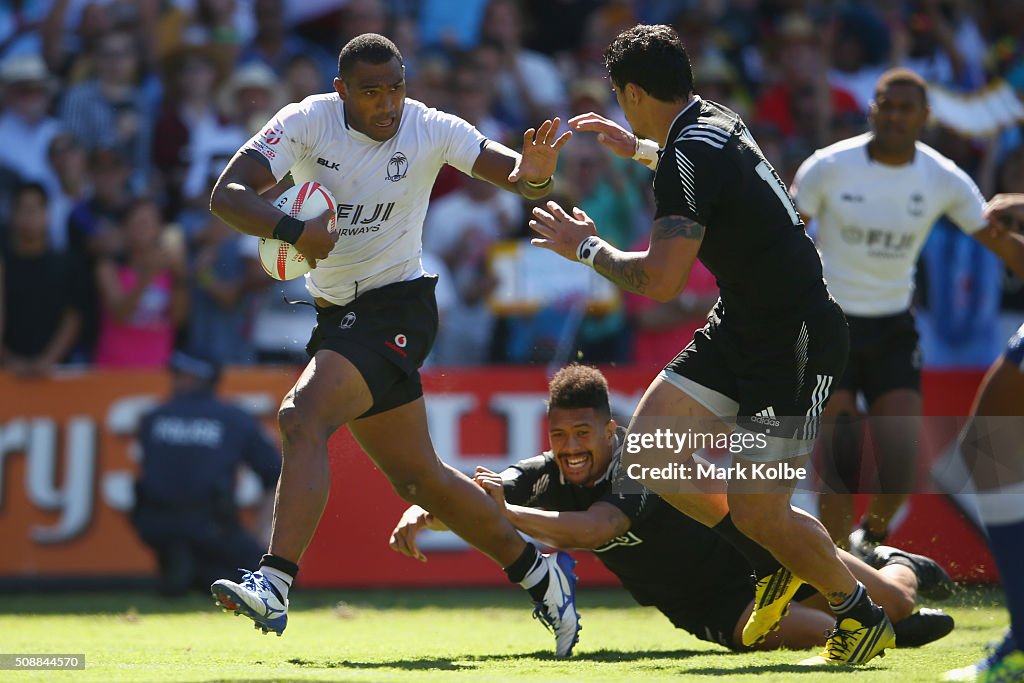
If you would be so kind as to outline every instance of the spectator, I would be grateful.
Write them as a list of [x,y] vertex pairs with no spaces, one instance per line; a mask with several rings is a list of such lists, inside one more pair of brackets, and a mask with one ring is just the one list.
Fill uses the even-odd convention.
[[489,0],[466,0],[456,3],[445,0],[422,0],[420,8],[417,27],[420,39],[424,47],[431,50],[438,49],[447,52],[473,49],[479,37],[479,27]]
[[289,31],[285,20],[283,0],[254,0],[253,9],[256,26],[256,34],[252,41],[244,46],[238,59],[240,65],[257,60],[271,67],[279,75],[283,75],[288,64],[294,58],[302,56],[314,63],[320,72],[317,77],[319,83],[330,83],[337,74],[337,59],[320,47]]
[[0,117],[0,139],[17,142],[0,145],[0,164],[15,169],[21,178],[51,186],[53,181],[47,157],[48,146],[61,127],[60,122],[49,115],[49,110],[54,83],[42,59],[35,55],[22,55],[9,58],[0,64],[0,82],[3,86],[4,109]]
[[506,144],[515,144],[513,138],[516,134],[511,128],[496,118],[493,114],[496,102],[495,86],[492,72],[488,72],[485,66],[478,61],[472,52],[455,61],[450,77],[450,105],[453,112],[475,126],[488,138]]
[[[564,190],[574,198],[573,205],[581,209],[603,228],[602,236],[610,243],[623,250],[635,242],[641,226],[651,219],[645,208],[639,185],[630,178],[631,166],[640,167],[630,160],[614,157],[602,147],[595,136],[580,136],[565,148],[562,159]],[[619,303],[612,310],[599,314],[587,314],[581,319],[576,341],[581,357],[590,363],[626,362],[631,354],[631,336],[623,306]]]
[[98,262],[96,274],[101,306],[95,363],[100,367],[156,368],[165,366],[171,356],[178,327],[185,321],[188,311],[188,294],[184,277],[184,256],[170,248],[170,240],[166,239],[158,205],[151,199],[137,200],[125,211],[122,224],[125,244],[124,254],[120,259],[104,258]]
[[250,41],[255,34],[255,23],[250,3],[233,0],[171,0],[161,14],[158,27],[157,56],[162,57],[175,53],[184,46],[204,46],[208,48],[216,61],[219,73],[227,73],[237,62],[242,47]]
[[333,37],[332,44],[344,45],[353,37],[366,33],[386,34],[388,30],[388,18],[382,0],[348,0],[339,15],[337,34]]
[[21,376],[32,377],[46,375],[57,365],[66,359],[75,342],[81,323],[81,272],[75,268],[69,256],[55,252],[49,243],[47,193],[39,183],[25,183],[15,194],[8,244],[4,246],[0,260],[0,294],[0,329],[3,335],[0,350],[0,366]]
[[320,75],[320,70],[315,60],[302,54],[293,57],[284,65],[283,75],[287,102],[300,102],[308,96],[320,93],[323,89],[323,82]]
[[70,254],[76,259],[81,272],[91,274],[83,279],[83,325],[75,355],[77,360],[89,362],[93,360],[98,332],[99,310],[99,293],[94,276],[99,260],[116,256],[123,247],[123,237],[120,225],[124,212],[132,201],[132,195],[128,187],[130,164],[121,153],[113,150],[96,150],[90,155],[88,164],[92,187],[88,194],[73,207],[69,216],[67,230]]
[[826,57],[816,29],[808,19],[800,15],[787,15],[779,25],[776,44],[780,48],[774,62],[780,68],[777,80],[763,91],[756,104],[756,122],[774,126],[787,142],[799,138],[812,150],[825,146],[833,141],[832,116],[859,112],[859,106],[855,98],[846,90],[828,82]]
[[[257,474],[266,490],[271,490],[280,473],[280,458],[258,421],[243,410],[218,398],[215,393],[220,373],[218,364],[178,352],[171,358],[172,397],[143,418],[139,430],[142,459],[131,520],[140,537],[156,554],[159,570],[159,592],[166,596],[178,596],[193,588],[207,589],[210,582],[226,572],[256,563],[262,555],[261,542],[241,525],[234,497],[239,466],[246,465]],[[266,526],[266,513],[257,517],[260,527]],[[267,495],[262,506],[266,508],[272,500]]]
[[131,185],[137,193],[147,188],[154,115],[143,89],[139,86],[141,61],[136,35],[121,30],[104,35],[96,45],[96,77],[69,88],[59,107],[60,117],[68,128],[89,151],[101,148],[112,148],[121,151],[131,162]]
[[889,32],[878,13],[863,5],[849,5],[840,11],[831,27],[825,31],[825,44],[832,46],[832,67],[829,73],[829,81],[835,86],[841,87],[853,95],[862,111],[867,113],[874,94],[874,85],[888,65],[891,42]]
[[50,242],[55,251],[65,251],[68,247],[68,221],[73,208],[88,195],[91,190],[86,154],[83,148],[74,137],[67,133],[61,133],[52,139],[48,152],[48,157],[55,183],[50,189]]
[[187,350],[191,353],[223,363],[246,364],[256,361],[251,336],[256,292],[269,282],[260,265],[257,253],[258,240],[238,233],[212,214],[207,214],[207,220],[193,240],[195,251],[191,272],[192,290],[190,300]]
[[460,188],[433,202],[428,209],[423,232],[424,250],[440,258],[450,271],[457,295],[457,301],[446,315],[446,325],[439,329],[432,356],[437,365],[471,365],[484,363],[488,360],[494,317],[487,304],[487,297],[495,284],[487,269],[488,250],[496,243],[511,236],[523,220],[522,206],[518,198],[483,180],[469,177]]
[[222,139],[214,141],[218,149],[230,147],[232,151],[226,152],[227,156],[217,160],[211,175],[215,180],[227,160],[248,136],[256,132],[263,123],[270,118],[280,105],[278,77],[268,66],[259,62],[252,62],[237,69],[222,89],[220,94],[222,110],[243,135],[240,141],[233,138],[230,142]]
[[566,107],[566,95],[563,84],[563,79],[554,62],[548,56],[522,47],[523,20],[516,0],[491,0],[486,8],[481,29],[482,38],[493,42],[500,48],[500,69],[492,75],[496,83],[501,116],[507,124],[517,130],[537,125],[546,119],[563,114]]
[[204,166],[209,161],[199,153],[205,141],[218,138],[226,124],[214,97],[218,75],[214,55],[201,48],[195,47],[182,50],[166,60],[164,102],[155,123],[152,156],[154,164],[163,174],[167,204],[167,215],[176,217],[187,199],[195,199],[194,195],[207,189],[206,183],[188,193],[184,187],[192,166],[198,164],[204,164],[202,175],[209,175]]

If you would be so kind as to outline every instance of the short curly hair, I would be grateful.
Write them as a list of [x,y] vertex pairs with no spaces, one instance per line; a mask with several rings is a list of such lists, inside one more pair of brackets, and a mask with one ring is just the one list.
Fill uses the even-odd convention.
[[373,33],[364,33],[350,40],[340,51],[338,61],[338,77],[344,79],[355,63],[362,62],[373,64],[384,64],[396,58],[404,67],[404,60],[398,47],[387,37]]
[[671,102],[687,98],[693,89],[693,73],[689,57],[676,31],[668,25],[648,25],[640,24],[621,32],[604,51],[604,59],[610,78],[619,91],[629,83],[635,83],[656,99],[667,102]]
[[927,106],[928,102],[928,87],[927,83],[923,77],[913,70],[901,67],[897,67],[888,70],[879,77],[876,83],[874,94],[876,101],[891,85],[908,85],[917,89],[922,99],[922,103]]
[[562,409],[593,408],[602,419],[611,419],[608,383],[603,374],[594,367],[576,364],[571,364],[556,372],[549,384],[548,412],[556,408]]

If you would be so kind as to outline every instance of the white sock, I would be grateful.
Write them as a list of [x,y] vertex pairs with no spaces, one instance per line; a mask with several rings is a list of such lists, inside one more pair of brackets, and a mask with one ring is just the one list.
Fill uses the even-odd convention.
[[283,600],[287,600],[289,591],[293,578],[286,573],[272,567],[264,566],[259,567],[261,574],[268,579],[281,595]]
[[536,586],[548,576],[548,568],[543,555],[538,552],[537,558],[534,564],[520,583],[522,587],[528,590]]

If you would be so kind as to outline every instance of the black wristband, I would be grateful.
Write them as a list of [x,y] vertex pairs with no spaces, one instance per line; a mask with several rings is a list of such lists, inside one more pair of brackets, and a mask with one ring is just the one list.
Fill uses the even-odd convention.
[[287,242],[294,245],[304,231],[305,223],[291,216],[285,215],[280,220],[275,227],[273,231],[273,238]]

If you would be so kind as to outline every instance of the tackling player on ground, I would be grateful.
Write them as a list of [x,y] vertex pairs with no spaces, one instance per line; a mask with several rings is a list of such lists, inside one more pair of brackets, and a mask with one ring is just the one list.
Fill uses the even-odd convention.
[[[590,549],[640,604],[656,606],[673,624],[702,639],[736,650],[745,650],[740,637],[753,606],[754,590],[749,581],[750,569],[743,557],[724,539],[646,490],[641,493],[616,494],[611,483],[623,477],[620,465],[625,430],[612,420],[607,382],[599,370],[574,364],[558,371],[550,381],[547,411],[551,451],[513,464],[499,474],[478,466],[475,479],[492,497],[517,529],[553,547]],[[929,558],[885,547],[872,558],[879,571],[843,552],[843,560],[893,619],[900,647],[921,645],[946,635],[953,626],[952,618],[938,610],[912,611],[918,594],[938,600],[949,596],[952,582],[943,570]],[[753,649],[804,648],[822,645],[832,620],[827,604],[807,585],[798,592],[791,612],[782,620],[780,628]],[[444,528],[429,513],[413,505],[403,515],[391,537],[391,549],[426,562],[415,541],[419,530]]]

